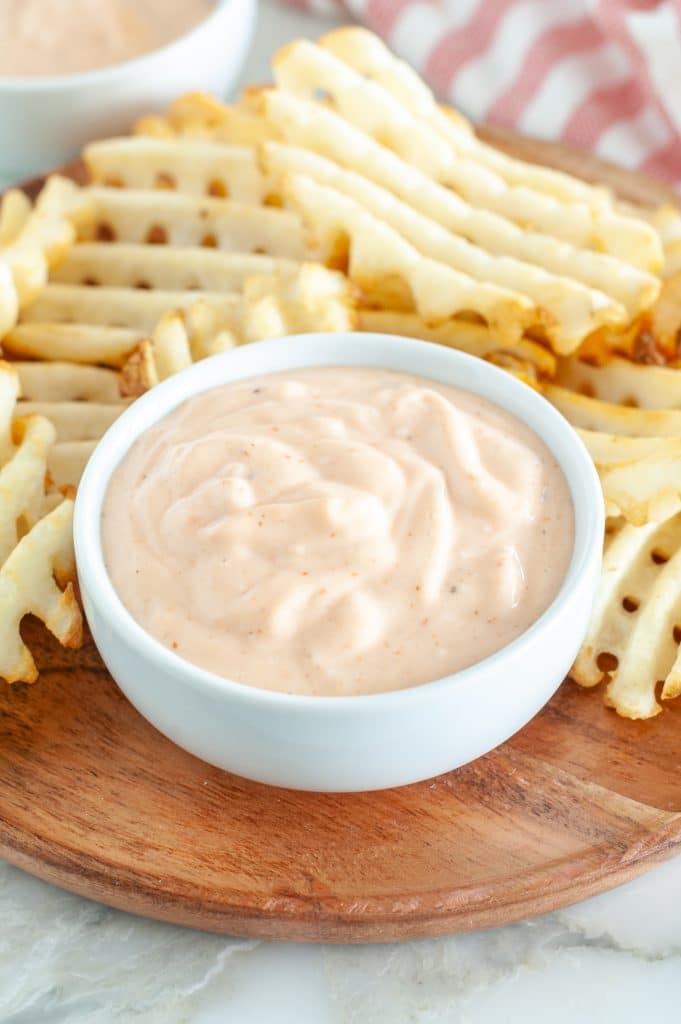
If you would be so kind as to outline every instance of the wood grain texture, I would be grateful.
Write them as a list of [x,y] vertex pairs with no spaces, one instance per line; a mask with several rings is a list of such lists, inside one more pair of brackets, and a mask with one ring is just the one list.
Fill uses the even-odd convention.
[[[566,682],[544,711],[507,744],[468,766],[429,782],[381,793],[334,795],[291,792],[251,783],[206,765],[168,742],[133,709],[110,678],[90,640],[80,652],[62,650],[36,621],[23,627],[42,673],[36,686],[0,686],[0,854],[14,864],[70,890],[132,912],[185,925],[241,935],[301,941],[368,942],[415,938],[503,924],[563,906],[619,884],[681,848],[681,700],[651,722],[622,721],[602,705],[600,695]],[[560,148],[501,135],[495,130],[491,138],[514,152],[612,183],[626,198],[655,203],[670,198],[669,190]]]

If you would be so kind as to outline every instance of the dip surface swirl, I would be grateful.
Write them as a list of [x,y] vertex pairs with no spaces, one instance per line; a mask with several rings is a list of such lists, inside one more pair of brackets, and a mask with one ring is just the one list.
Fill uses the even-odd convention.
[[106,563],[115,589],[135,619],[153,636],[187,660],[224,677],[260,688],[312,695],[352,695],[395,690],[437,679],[484,659],[524,632],[552,602],[568,569],[574,538],[573,510],[567,483],[554,457],[531,430],[503,410],[476,395],[414,376],[377,369],[324,367],[226,384],[187,401],[137,439],[113,475],[103,508],[102,535]]

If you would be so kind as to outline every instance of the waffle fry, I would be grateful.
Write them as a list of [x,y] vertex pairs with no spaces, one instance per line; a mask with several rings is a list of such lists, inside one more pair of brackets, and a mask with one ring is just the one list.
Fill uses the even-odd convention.
[[576,358],[559,361],[556,378],[556,383],[565,388],[586,396],[625,406],[646,409],[668,409],[681,408],[681,374],[676,368],[637,364],[623,358],[612,358],[604,366],[596,366]]
[[[665,521],[640,527],[626,525],[614,533],[606,544],[600,591],[587,636],[570,675],[581,685],[589,688],[607,679],[605,701],[623,716],[633,718],[650,718],[662,710],[655,696],[659,679],[663,681],[661,699],[669,699],[681,694],[681,658],[678,651],[677,626],[681,618],[681,515],[677,514]],[[609,673],[599,666],[610,665]]]
[[314,330],[351,330],[356,324],[353,292],[344,276],[314,264],[303,264],[296,275],[255,275],[246,281],[240,301],[228,321],[215,307],[199,302],[182,311],[169,312],[160,321],[150,339],[145,339],[128,359],[122,371],[122,392],[130,396],[137,396],[195,361],[244,343]]
[[120,367],[128,355],[144,336],[144,331],[83,323],[66,323],[46,321],[27,321],[20,324],[7,333],[3,341],[6,351],[20,356],[60,362],[92,364],[102,364],[113,367]]
[[633,408],[629,406],[606,402],[591,398],[558,386],[549,384],[544,388],[544,394],[555,407],[575,426],[588,430],[631,438],[639,437],[652,438],[681,438],[681,409],[662,409],[656,410]]
[[606,188],[588,184],[559,171],[515,159],[480,141],[472,130],[471,124],[457,112],[440,108],[430,90],[408,64],[396,58],[377,36],[361,27],[339,29],[321,38],[318,45],[364,77],[377,83],[414,116],[425,119],[452,147],[458,156],[470,158],[499,175],[510,184],[529,188],[564,202],[585,202],[595,211],[612,205],[612,197]]
[[267,207],[251,206],[226,199],[182,194],[171,191],[129,190],[94,186],[85,190],[94,208],[94,218],[78,233],[81,240],[103,240],[135,243],[164,244],[180,247],[199,246],[243,253],[258,253],[294,259],[315,258],[305,247],[301,225],[297,217],[288,211]]
[[255,274],[289,273],[293,275],[301,264],[295,260],[250,253],[230,252],[209,248],[178,248],[157,245],[151,253],[148,245],[93,243],[80,243],[72,247],[64,260],[50,275],[50,282],[59,283],[153,289],[172,291],[188,290],[213,291],[239,291],[246,279]]
[[232,199],[240,203],[261,205],[268,196],[267,181],[260,171],[254,147],[222,144],[200,140],[183,140],[180,145],[176,140],[155,139],[139,136],[105,140],[86,147],[83,157],[93,184],[136,190],[157,189],[177,191],[185,195],[207,196]]
[[517,339],[526,325],[537,322],[541,314],[531,300],[495,285],[477,281],[437,261],[425,258],[399,234],[353,199],[329,187],[320,185],[305,175],[295,174],[286,178],[282,185],[285,196],[299,212],[314,237],[314,245],[341,254],[341,262],[347,262],[348,277],[364,294],[368,304],[390,309],[416,310],[425,319],[437,323],[459,313],[471,312],[484,316],[490,326],[498,331],[502,338]]
[[88,461],[95,449],[97,441],[91,440],[79,440],[77,441],[64,441],[55,444],[49,453],[47,466],[50,478],[58,489],[77,487]]
[[584,442],[596,466],[603,490],[607,516],[616,517],[620,516],[636,526],[665,519],[681,508],[681,438],[624,437],[579,429],[578,433]]
[[113,370],[76,364],[55,362],[49,363],[16,361],[11,364],[18,377],[22,399],[35,402],[92,402],[110,404],[124,404],[119,395],[119,375]]
[[5,247],[11,244],[19,235],[31,213],[31,203],[26,194],[19,189],[11,189],[4,193],[0,205],[0,247]]
[[499,174],[478,161],[456,153],[450,142],[428,123],[416,117],[380,84],[359,74],[329,51],[306,41],[297,41],[278,51],[273,62],[275,80],[283,90],[306,99],[330,104],[342,117],[392,150],[442,184],[454,189],[469,202],[499,213],[518,224],[526,225],[579,246],[601,249],[645,270],[656,272],[663,264],[662,245],[654,228],[639,218],[629,217],[607,206],[594,208],[582,202],[560,202],[553,197],[523,185],[508,184]]
[[72,533],[73,501],[66,499],[39,521],[18,543],[0,569],[0,676],[11,682],[34,682],[38,674],[35,663],[19,632],[20,622],[26,614],[35,614],[64,647],[79,647],[82,642],[82,617],[73,589],[75,574]]
[[55,175],[49,178],[30,213],[25,204],[11,192],[2,201],[4,212],[0,214],[4,244],[0,244],[0,264],[3,268],[0,278],[0,336],[15,324],[20,310],[35,297],[46,283],[49,269],[61,259],[75,238],[76,224],[84,224],[90,212],[89,201],[73,182]]
[[16,408],[16,418],[35,417],[47,420],[54,427],[56,442],[98,440],[126,407],[121,403],[109,404],[79,401],[67,402],[29,402],[20,401]]
[[19,627],[23,616],[30,613],[36,614],[65,646],[76,646],[81,642],[82,618],[72,590],[75,574],[71,529],[72,503],[46,493],[47,460],[55,438],[54,426],[41,415],[30,415],[13,421],[19,389],[19,377],[8,363],[0,363],[0,676],[11,682],[35,680],[37,673],[32,657],[20,638]]
[[552,353],[537,343],[524,338],[511,345],[501,347],[498,338],[485,326],[464,321],[451,320],[437,326],[430,326],[416,315],[389,311],[371,310],[360,310],[359,315],[359,326],[361,330],[406,336],[441,344],[496,363],[510,369],[529,383],[535,384],[542,379],[554,377],[556,361]]
[[538,312],[537,322],[557,351],[573,351],[586,336],[606,323],[626,322],[627,313],[624,307],[607,296],[578,282],[546,273],[543,269],[511,258],[492,255],[452,233],[360,175],[340,168],[329,160],[299,148],[270,143],[263,147],[265,169],[275,181],[285,181],[288,175],[305,174],[319,184],[335,189],[353,200],[398,233],[424,256],[450,267],[480,283],[490,282],[536,304]]
[[212,96],[201,92],[193,92],[180,97],[172,104],[166,117],[153,116],[141,118],[134,127],[135,134],[163,138],[181,136],[227,142],[243,145],[253,145],[277,136],[272,128],[250,111],[227,106]]
[[650,330],[658,346],[671,358],[675,358],[679,353],[679,342],[681,338],[681,271],[677,271],[665,279],[660,293],[652,309],[652,314]]
[[[234,293],[152,290],[101,287],[95,288],[56,284],[47,284],[37,299],[24,311],[21,323],[5,337],[4,343],[7,350],[49,359],[54,350],[46,340],[42,349],[38,348],[41,343],[37,340],[31,343],[37,348],[30,352],[19,347],[23,334],[22,329],[39,323],[41,331],[50,323],[92,326],[97,325],[149,333],[166,310],[178,307],[184,308],[200,299],[224,310],[226,316],[239,297]],[[55,354],[54,359],[67,359],[76,357]],[[39,330],[35,325],[32,329],[37,337]],[[85,337],[82,344],[88,344]],[[85,354],[82,361],[88,361]]]
[[243,341],[247,342],[313,331],[342,331],[353,330],[357,323],[353,290],[344,276],[314,264],[305,264],[295,276],[285,275],[273,278],[257,275],[247,281],[243,291],[244,307],[240,330]]
[[267,90],[260,97],[264,114],[290,144],[320,154],[342,167],[360,174],[454,234],[468,239],[491,255],[506,256],[539,267],[561,278],[569,278],[602,292],[625,307],[631,317],[650,306],[659,292],[660,282],[655,276],[611,255],[582,248],[530,229],[527,224],[520,227],[504,216],[467,202],[452,190],[444,187],[327,108],[278,90]]
[[35,416],[13,421],[13,433],[16,439],[16,447],[12,456],[0,470],[0,494],[2,498],[2,518],[0,522],[0,564],[4,563],[20,538],[20,530],[32,528],[45,512],[45,486],[47,455],[56,437],[53,425],[43,417]]

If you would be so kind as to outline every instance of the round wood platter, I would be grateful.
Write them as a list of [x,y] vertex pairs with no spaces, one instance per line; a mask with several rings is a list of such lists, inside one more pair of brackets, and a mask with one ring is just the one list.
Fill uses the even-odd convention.
[[[334,795],[293,792],[251,783],[206,765],[167,741],[132,708],[109,676],[90,640],[77,652],[62,650],[38,623],[28,619],[23,629],[42,672],[38,684],[9,687],[0,681],[0,855],[16,865],[69,890],[131,912],[197,928],[268,939],[338,942],[374,942],[423,937],[504,924],[564,906],[623,882],[681,848],[681,698],[650,722],[627,722],[604,708],[599,692],[581,690],[568,680],[544,710],[508,743],[463,769],[421,784],[379,793]],[[626,198],[657,203],[672,196],[668,189],[571,151],[489,130],[486,135],[509,150],[611,184]]]

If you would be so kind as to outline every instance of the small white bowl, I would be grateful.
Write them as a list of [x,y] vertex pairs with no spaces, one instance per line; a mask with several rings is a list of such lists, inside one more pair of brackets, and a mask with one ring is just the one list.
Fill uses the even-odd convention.
[[133,121],[144,113],[164,110],[173,99],[184,92],[197,89],[224,96],[234,84],[242,69],[252,39],[257,0],[216,0],[216,9],[188,32],[160,48],[128,61],[81,73],[34,77],[0,77],[0,179],[15,180],[64,164],[75,158],[86,143],[96,139],[129,131]]
[[[351,333],[306,335],[252,344],[199,363],[163,383],[133,404],[108,431],[88,464],[78,491],[75,514],[75,545],[82,596],[92,635],[114,679],[136,708],[167,737],[207,762],[251,779],[280,786],[317,791],[360,791],[398,786],[438,775],[471,761],[506,740],[536,714],[563,681],[585,634],[599,579],[604,520],[601,490],[592,461],[575,432],[553,407],[530,388],[488,363],[442,346],[393,336]],[[574,505],[575,537],[572,559],[561,589],[549,608],[526,632],[496,654],[452,676],[399,691],[352,697],[309,697],[265,691],[221,678],[184,661],[149,635],[130,615],[115,592],[106,570],[101,543],[102,506],[112,472],[139,435],[189,397],[227,382],[263,374],[322,365],[374,366],[418,374],[486,397],[528,425],[544,440],[564,470]]]

